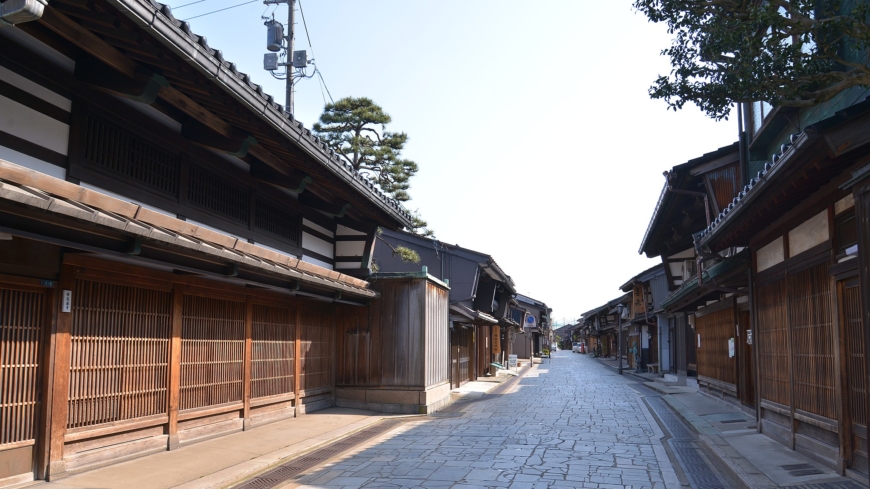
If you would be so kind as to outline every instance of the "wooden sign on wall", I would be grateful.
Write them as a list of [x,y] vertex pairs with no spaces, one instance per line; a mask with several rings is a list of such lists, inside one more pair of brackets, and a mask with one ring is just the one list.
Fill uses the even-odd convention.
[[500,331],[500,327],[496,326],[492,326],[492,350],[493,354],[497,354],[501,353]]
[[637,317],[639,315],[643,315],[646,311],[646,300],[644,294],[644,288],[642,284],[636,284],[633,288],[631,314],[631,318]]

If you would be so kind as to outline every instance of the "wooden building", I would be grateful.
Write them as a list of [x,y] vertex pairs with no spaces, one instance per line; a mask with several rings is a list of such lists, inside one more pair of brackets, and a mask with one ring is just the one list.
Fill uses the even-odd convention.
[[[706,256],[721,255],[726,250],[748,247],[751,282],[750,308],[746,316],[752,325],[753,361],[757,366],[756,393],[760,431],[785,445],[868,484],[868,369],[867,358],[870,264],[866,174],[870,151],[870,102],[865,101],[870,90],[853,87],[828,103],[802,110],[773,109],[757,104],[743,106],[746,147],[742,160],[745,186],[705,229],[696,235],[695,247]],[[702,266],[710,273],[725,262]],[[795,123],[801,130],[793,134]]]
[[552,310],[544,302],[519,294],[515,297],[519,306],[512,308],[512,319],[523,326],[514,337],[511,352],[521,358],[530,359],[535,356],[540,356],[543,349],[551,350],[550,339],[551,330],[550,315]]
[[179,446],[335,404],[337,318],[349,308],[360,311],[380,295],[366,282],[376,228],[396,229],[410,225],[410,215],[332,153],[256,84],[161,4],[137,0],[52,1],[47,7],[34,1],[30,21],[0,29],[0,251],[0,349],[0,486],[35,479],[59,479],[67,474]]
[[[696,320],[705,315],[703,311],[696,315],[699,308],[714,304],[736,292],[719,290],[725,285],[721,282],[698,284],[699,256],[694,247],[693,234],[701,231],[709,224],[711,217],[727,207],[739,191],[745,171],[741,169],[740,144],[736,142],[674,167],[664,173],[665,182],[639,250],[650,258],[661,257],[666,280],[666,291],[660,288],[653,291],[658,296],[656,310],[660,345],[666,349],[660,356],[662,371],[684,376],[699,376],[700,385],[733,398],[737,395],[738,360],[728,357],[728,340],[736,335],[736,329],[732,335],[725,325],[737,323],[719,316],[716,328],[710,323],[712,317]],[[748,284],[744,269],[742,278],[727,285],[745,288]],[[748,382],[744,403],[750,407],[754,405],[749,394],[752,390]],[[701,340],[703,353],[698,350],[698,326],[704,330]],[[702,361],[715,361],[719,366],[712,369],[701,365]],[[751,379],[751,365],[745,363],[746,379]],[[713,344],[705,341],[707,337],[715,339]],[[733,249],[724,254],[734,254],[737,250]],[[747,353],[743,355],[747,360],[752,357]],[[719,338],[725,338],[726,343],[720,343]],[[740,293],[746,299],[746,291]],[[710,350],[715,344],[715,353]]]
[[605,358],[617,358],[619,351],[619,329],[620,320],[618,316],[618,304],[626,308],[621,321],[623,330],[622,341],[623,347],[622,352],[624,361],[627,361],[626,353],[630,346],[628,337],[629,317],[629,309],[632,299],[632,293],[627,293],[581,315],[582,326],[581,331],[588,331],[588,339],[591,352]]
[[[623,292],[631,292],[632,298],[629,322],[629,346],[636,343],[639,350],[640,364],[636,365],[632,362],[632,367],[641,371],[646,372],[651,369],[656,372],[668,367],[668,339],[660,334],[660,321],[656,311],[660,310],[660,304],[667,294],[667,279],[663,265],[659,264],[635,276],[620,287]],[[664,343],[664,353],[659,349]]]
[[[405,232],[385,230],[376,239],[374,249],[374,261],[378,271],[372,278],[376,278],[382,273],[415,273],[422,267],[449,286],[449,318],[450,324],[449,347],[449,373],[451,385],[457,387],[478,377],[495,374],[490,364],[497,360],[505,362],[520,324],[511,317],[511,310],[517,303],[514,298],[516,293],[513,281],[499,266],[491,256],[457,246]],[[395,255],[394,251],[400,245],[417,252],[420,257],[419,263],[408,262]]]
[[422,272],[379,273],[370,277],[372,289],[381,295],[368,307],[341,307],[337,313],[338,333],[336,376],[336,405],[385,412],[412,414],[432,413],[450,401],[450,330],[448,326],[449,286],[428,274],[425,268]]

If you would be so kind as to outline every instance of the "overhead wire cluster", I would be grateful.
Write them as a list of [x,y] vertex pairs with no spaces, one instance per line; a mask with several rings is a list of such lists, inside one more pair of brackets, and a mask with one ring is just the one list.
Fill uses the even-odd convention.
[[[335,103],[326,83],[324,77],[315,63],[314,65],[314,72],[309,75],[305,72],[305,68],[295,68],[296,73],[291,82],[295,85],[299,80],[313,78],[316,74],[318,81],[325,106],[326,104],[327,95],[331,103]],[[249,0],[240,3],[183,19],[184,21],[207,16],[239,7],[260,1],[261,0]],[[312,57],[311,61],[314,61],[314,55],[313,46],[305,17],[301,0],[297,0],[302,21],[309,47]],[[209,1],[211,0],[198,0],[178,6],[174,10]],[[285,80],[289,73],[279,74],[270,71],[273,77],[280,80]],[[285,53],[281,53],[282,62],[287,61]],[[269,7],[263,13],[264,16]]]

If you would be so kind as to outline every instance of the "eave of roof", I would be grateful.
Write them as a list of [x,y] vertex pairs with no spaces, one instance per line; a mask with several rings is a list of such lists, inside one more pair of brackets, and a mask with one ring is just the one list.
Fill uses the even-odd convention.
[[369,180],[353,168],[301,123],[274,101],[273,97],[263,93],[262,87],[253,83],[248,75],[238,72],[235,65],[223,59],[221,51],[210,48],[205,38],[192,32],[188,23],[175,19],[169,6],[155,1],[143,0],[106,0],[147,32],[244,105],[260,118],[291,140],[300,148],[334,175],[365,196],[402,226],[410,228],[413,217],[399,202],[383,193]]
[[[664,184],[655,208],[639,248],[638,253],[643,254],[648,247],[648,242],[654,230],[663,216],[662,214],[669,197],[675,195],[668,191],[668,184],[667,180]],[[703,164],[738,150],[739,146],[739,141],[729,145],[721,147],[715,150],[676,166],[671,169],[672,172],[681,173]]]
[[[704,271],[702,275],[703,285],[707,285],[716,278],[740,266],[746,266],[746,260],[737,258],[732,259],[727,259],[712,266]],[[696,278],[684,283],[670,295],[661,302],[660,309],[667,309],[686,297],[691,293],[701,288],[701,284],[699,284]]]
[[149,239],[218,257],[229,262],[252,267],[284,276],[319,287],[368,298],[379,297],[378,293],[369,289],[368,282],[303,261],[290,255],[275,252],[220,232],[205,228],[93,190],[40,173],[4,160],[0,159],[0,199],[32,207],[81,221],[93,223],[127,233],[131,236]]
[[633,277],[619,288],[624,292],[625,292],[632,287],[635,282],[645,282],[659,275],[664,275],[664,267],[662,263],[660,263],[640,273]]
[[695,235],[695,241],[702,247],[706,246],[739,218],[751,204],[790,163],[795,160],[798,153],[818,138],[818,132],[807,127],[807,130],[792,134],[788,143],[782,145],[781,150],[775,154],[771,158],[757,174],[738,194],[733,200],[712,222],[709,226]]
[[383,235],[416,243],[429,249],[438,246],[439,252],[462,257],[472,261],[477,261],[483,270],[492,271],[491,276],[494,274],[496,279],[506,284],[512,293],[516,293],[515,285],[510,276],[506,274],[496,262],[493,257],[487,254],[452,244],[447,244],[435,239],[426,237],[403,231],[383,230]]

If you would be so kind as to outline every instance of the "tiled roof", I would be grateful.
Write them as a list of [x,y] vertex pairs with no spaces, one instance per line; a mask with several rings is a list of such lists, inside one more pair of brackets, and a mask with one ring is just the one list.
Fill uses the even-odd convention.
[[735,208],[749,198],[753,197],[758,190],[760,182],[764,181],[767,174],[774,170],[783,158],[794,152],[794,149],[805,134],[804,132],[799,132],[791,135],[788,142],[784,143],[781,147],[779,152],[775,153],[769,161],[765,163],[764,168],[753,178],[749,182],[738,194],[728,206],[723,209],[707,228],[697,233],[697,241],[701,241],[710,238],[719,227],[732,215]]
[[[410,222],[412,216],[399,202],[383,193],[373,182],[357,171],[330,148],[299,121],[295,121],[291,113],[275,101],[273,96],[265,93],[262,86],[254,83],[249,75],[238,70],[235,64],[224,59],[222,52],[209,46],[206,37],[198,35],[192,31],[189,23],[175,18],[171,11],[171,7],[153,0],[108,0],[111,4],[132,15],[141,27],[152,30],[158,40],[173,47],[180,56],[188,58],[193,63],[202,63],[205,57],[217,68],[218,73],[205,73],[216,80],[216,84],[226,86],[223,78],[229,76],[238,84],[247,89],[247,94],[258,99],[258,105],[250,108],[263,116],[272,115],[284,122],[279,129],[298,142],[304,140],[308,149],[313,151],[319,159],[342,178],[362,186],[376,199]],[[159,32],[158,20],[172,27],[173,34],[189,42],[189,46],[180,46],[164,33]]]
[[196,225],[102,193],[34,171],[4,160],[0,159],[0,200],[11,201],[122,231],[134,236],[142,237],[219,257],[228,261],[279,274],[312,286],[330,289],[368,298],[378,297],[377,293],[369,289],[368,282],[306,262],[292,256],[276,252],[238,239],[232,236]]

